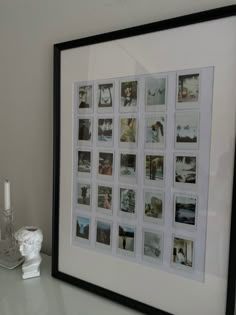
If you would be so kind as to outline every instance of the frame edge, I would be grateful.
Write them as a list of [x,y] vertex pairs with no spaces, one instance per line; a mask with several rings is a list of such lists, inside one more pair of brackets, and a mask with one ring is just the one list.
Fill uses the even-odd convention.
[[104,288],[90,283],[80,279],[74,277],[63,273],[64,272],[57,271],[53,276],[58,279],[71,284],[79,288],[87,291],[93,294],[99,295],[99,296],[116,302],[122,305],[145,314],[152,315],[174,315],[172,314],[167,312],[153,307],[133,299],[120,294],[114,292]]
[[[53,106],[54,110],[53,117],[53,193],[52,218],[53,222],[52,227],[52,261],[51,272],[53,277],[61,280],[103,297],[111,299],[116,302],[147,314],[167,315],[171,314],[148,305],[95,285],[60,272],[58,268],[59,242],[59,183],[60,175],[58,171],[60,168],[60,88],[61,74],[60,69],[61,51],[78,47],[131,37],[175,28],[230,17],[236,15],[236,5],[231,5],[209,10],[151,23],[106,33],[54,44],[53,82]],[[235,306],[236,278],[236,256],[234,243],[236,236],[236,215],[233,210],[236,199],[236,148],[235,146],[234,165],[234,173],[232,191],[231,232],[230,233],[228,276],[226,306],[226,315],[234,315]]]
[[199,23],[210,21],[223,18],[234,16],[236,15],[236,5],[232,5],[199,12],[173,18],[163,20],[133,27],[101,34],[91,36],[69,41],[58,43],[53,45],[60,50],[65,50],[83,46],[105,42],[112,40],[116,40],[133,36],[143,35],[148,33],[176,28]]
[[227,282],[227,288],[226,309],[226,315],[234,315],[235,309],[235,298],[236,280],[235,282],[236,276],[236,254],[235,250],[236,228],[236,215],[235,211],[234,206],[236,202],[236,140],[235,143],[234,164],[234,169],[233,184],[232,191],[231,222],[230,234],[229,253],[228,273]]
[[60,50],[54,45],[54,52],[53,75],[53,193],[52,216],[52,264],[51,269],[52,275],[56,275],[58,270],[59,238],[59,196],[60,162],[60,90],[61,70],[60,66],[61,58]]

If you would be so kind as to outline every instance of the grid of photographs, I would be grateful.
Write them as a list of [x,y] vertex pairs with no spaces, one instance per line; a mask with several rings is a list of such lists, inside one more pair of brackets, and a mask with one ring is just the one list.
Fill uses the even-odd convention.
[[[200,184],[202,180],[199,161],[200,157],[208,158],[209,154],[202,153],[200,136],[203,132],[210,140],[211,113],[207,118],[209,123],[208,129],[200,128],[200,117],[205,108],[211,109],[211,102],[203,99],[203,77],[206,70],[198,69],[159,74],[140,75],[136,77],[116,78],[104,80],[74,82],[74,183],[73,238],[75,246],[85,246],[103,253],[121,257],[154,267],[161,268],[183,275],[195,274],[192,278],[202,279],[204,272],[204,261],[200,264],[195,258],[204,246],[205,238],[201,232],[206,224],[206,214],[202,229],[199,223],[199,198],[207,211],[207,197],[201,198]],[[200,278],[195,273],[201,274]]]

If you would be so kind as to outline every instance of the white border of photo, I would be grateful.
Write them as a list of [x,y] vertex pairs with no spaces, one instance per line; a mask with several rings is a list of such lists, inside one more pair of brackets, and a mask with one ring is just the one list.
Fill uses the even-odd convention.
[[[136,186],[131,186],[120,184],[118,187],[119,191],[119,195],[118,198],[119,202],[119,206],[117,208],[118,212],[118,216],[122,218],[127,218],[125,219],[131,220],[136,219],[137,215],[137,209],[138,211],[137,204],[137,191],[138,191]],[[121,210],[121,189],[126,190],[131,190],[135,192],[135,201],[134,212],[126,212]]]
[[[76,193],[77,191],[76,202],[77,208],[78,210],[82,209],[80,210],[91,211],[92,209],[92,195],[93,189],[92,191],[92,186],[91,182],[86,181],[78,179],[77,178]],[[78,203],[78,196],[79,198],[78,193],[79,195],[78,189],[79,189],[78,185],[90,185],[90,205],[87,205]]]
[[[116,251],[118,255],[129,257],[134,259],[136,256],[136,229],[135,225],[128,224],[121,222],[117,222],[118,229],[117,230],[117,245]],[[119,247],[119,226],[124,227],[131,229],[133,229],[134,233],[134,242],[133,247],[134,245],[134,249],[133,251],[127,250],[125,250]]]
[[[74,216],[76,216],[72,219],[74,219],[74,237],[73,244],[78,246],[81,245],[89,246],[90,247],[92,243],[91,240],[91,231],[92,221],[91,217],[88,216],[80,213],[75,213]],[[89,239],[87,239],[80,237],[76,235],[77,233],[77,221],[78,217],[80,217],[85,218],[89,220]]]
[[[140,80],[139,76],[127,76],[129,77],[121,78],[119,81],[119,94],[118,98],[119,102],[119,112],[122,113],[127,113],[138,112],[140,100]],[[121,83],[130,82],[135,82],[133,81],[137,81],[137,94],[136,105],[134,106],[130,106],[126,107],[122,106],[121,86],[123,84]]]
[[[166,114],[162,114],[160,113],[158,114],[146,115],[145,117],[145,121],[144,134],[145,132],[144,141],[144,147],[147,149],[165,149],[166,145],[166,133],[167,119]],[[159,118],[164,118],[163,127],[163,143],[149,142],[147,142],[147,119],[151,119],[152,117],[154,120],[156,116],[157,120]]]
[[[180,149],[186,150],[190,149],[193,150],[197,150],[199,149],[200,135],[200,112],[196,111],[177,111],[175,114],[175,148],[178,150],[182,150]],[[185,116],[192,116],[190,115],[194,116],[194,115],[196,116],[197,126],[197,132],[196,130],[197,139],[196,143],[190,142],[186,142],[180,143],[182,142],[177,142],[177,133],[178,117]],[[186,126],[187,128],[187,125]]]
[[[119,181],[122,183],[133,184],[137,184],[138,178],[138,173],[139,175],[138,168],[138,152],[129,150],[120,150],[119,153],[119,164],[118,171]],[[124,155],[134,155],[136,156],[135,163],[135,174],[134,176],[130,175],[121,175],[121,157],[122,153]]]
[[[76,105],[77,113],[78,114],[89,114],[93,113],[94,109],[94,84],[93,86],[94,81],[76,81],[78,82],[74,82],[74,101]],[[78,95],[79,91],[76,90],[83,86],[88,86],[91,85],[92,87],[91,98],[92,96],[92,102],[91,107],[87,108],[79,108],[78,100],[79,96]]]
[[[95,97],[94,95],[95,102],[94,100],[96,111],[96,112],[100,114],[103,113],[113,113],[114,111],[115,101],[115,97],[116,81],[113,79],[108,79],[104,80],[100,80],[96,81],[95,88],[94,87],[94,91]],[[99,91],[98,86],[104,84],[110,84],[108,83],[113,84],[113,86],[111,95],[112,99],[112,106],[110,107],[99,107],[98,104],[99,94],[98,96]]]
[[[115,119],[114,116],[108,115],[109,116],[104,116],[105,115],[101,116],[97,116],[94,125],[95,141],[97,146],[102,147],[100,146],[109,147],[113,147],[114,143],[114,123]],[[102,119],[104,120],[107,119],[112,119],[112,127],[113,125],[112,132],[112,140],[110,141],[102,141],[98,140],[98,128],[99,126],[98,121]]]
[[[95,166],[97,177],[98,180],[105,181],[109,181],[109,182],[113,181],[115,169],[115,154],[114,150],[110,150],[99,148],[98,152],[97,150],[95,165],[97,166]],[[102,174],[99,173],[99,161],[100,153],[108,153],[112,154],[112,175],[108,175]]]
[[[90,179],[92,175],[93,169],[93,153],[91,149],[91,148],[84,147],[80,147],[76,149],[77,153],[77,175],[82,178],[84,179],[85,178]],[[79,156],[78,152],[90,152],[90,172],[79,172]]]
[[[157,224],[163,225],[164,224],[165,212],[165,192],[161,190],[148,189],[146,186],[143,191],[143,207],[142,212],[143,210],[143,221],[148,223]],[[162,218],[157,218],[145,215],[145,211],[146,199],[145,200],[146,193],[150,193],[148,192],[155,194],[155,195],[159,195],[161,200],[162,200]]]
[[[96,248],[105,252],[109,251],[110,253],[112,249],[113,227],[113,222],[102,218],[96,217],[95,222],[95,232],[96,230],[95,237],[95,246]],[[97,242],[97,226],[98,222],[99,222],[111,225],[110,226],[110,245],[105,244],[103,243]]]
[[[202,95],[202,73],[201,69],[197,68],[199,69],[193,69],[178,71],[176,75],[176,110],[183,109],[183,110],[186,109],[190,110],[193,109],[197,109],[200,107]],[[197,101],[185,102],[179,102],[179,95],[178,97],[179,91],[179,76],[190,75],[192,74],[193,75],[199,75],[198,78],[198,97]]]
[[[84,115],[80,115],[78,116],[77,129],[77,145],[81,147],[82,146],[90,146],[92,145],[93,135],[93,117],[91,116]],[[87,119],[91,121],[91,133],[90,140],[79,140],[79,130],[80,126],[79,121],[81,120],[85,120]]]
[[[192,153],[180,152],[176,152],[174,155],[174,173],[173,175],[174,185],[176,188],[180,188],[188,190],[195,190],[198,188],[199,178],[199,156],[196,151],[196,154]],[[195,157],[196,159],[196,166],[195,179],[195,183],[177,182],[176,181],[176,160],[177,156],[182,157]]]
[[[150,74],[152,75],[145,76],[145,98],[144,102],[145,106],[145,111],[148,112],[157,112],[162,111],[162,112],[167,110],[168,99],[168,75],[162,74]],[[164,103],[158,104],[148,105],[147,102],[147,80],[151,78],[159,80],[165,79],[165,99]]]
[[[95,207],[98,213],[100,213],[111,216],[113,215],[113,213],[114,205],[113,207],[114,195],[113,197],[114,192],[113,185],[112,185],[108,182],[97,182],[96,185],[96,205]],[[111,188],[112,192],[111,207],[111,209],[109,209],[103,208],[98,206],[98,186]]]
[[[159,187],[164,187],[165,185],[165,178],[166,172],[165,168],[166,168],[165,154],[158,151],[158,152],[149,151],[145,151],[144,154],[144,184],[150,186],[157,185]],[[146,176],[146,156],[152,156],[163,157],[163,179],[157,179],[151,180],[153,179],[147,179]]]
[[[182,229],[190,231],[195,231],[197,230],[198,212],[198,205],[199,203],[197,194],[191,194],[193,193],[188,194],[184,192],[179,193],[175,192],[173,196],[173,226],[178,229]],[[195,224],[193,225],[185,223],[176,222],[176,201],[177,197],[182,197],[196,200],[195,215]]]
[[[147,228],[144,227],[142,230],[142,260],[143,260],[149,263],[154,264],[161,264],[163,263],[163,259],[164,241],[164,234],[162,231],[158,230],[151,229]],[[145,236],[143,235],[146,233],[150,233],[158,235],[160,238],[160,250],[161,252],[160,257],[155,258],[144,254],[144,240]]]
[[[118,136],[119,137],[118,139],[119,147],[122,148],[130,149],[134,149],[138,147],[138,129],[139,117],[133,114],[129,114],[131,115],[121,116],[119,116]],[[121,120],[124,119],[136,119],[135,125],[136,123],[135,132],[135,142],[121,141]]]
[[[171,250],[171,259],[170,263],[172,268],[186,272],[194,272],[195,266],[195,239],[191,237],[182,236],[179,234],[172,233]],[[174,242],[175,238],[178,239],[176,238],[180,239],[193,242],[193,246],[192,261],[192,266],[187,266],[183,264],[174,262],[173,259]]]

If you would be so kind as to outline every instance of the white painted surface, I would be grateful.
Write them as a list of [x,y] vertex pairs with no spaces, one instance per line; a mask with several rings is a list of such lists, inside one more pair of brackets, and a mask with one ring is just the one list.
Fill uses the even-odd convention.
[[90,315],[94,314],[99,315],[131,315],[140,314],[130,309],[106,299],[99,297],[98,296],[51,277],[50,273],[51,267],[51,260],[49,256],[43,255],[43,259],[41,269],[41,276],[37,278],[22,280],[21,275],[21,266],[13,270],[8,270],[0,267],[0,311],[1,315]]

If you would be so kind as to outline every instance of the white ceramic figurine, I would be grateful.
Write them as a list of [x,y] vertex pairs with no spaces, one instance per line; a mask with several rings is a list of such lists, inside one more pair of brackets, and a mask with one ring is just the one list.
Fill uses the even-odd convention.
[[22,256],[26,257],[22,266],[22,278],[25,279],[36,277],[40,276],[40,266],[42,258],[41,259],[40,253],[43,237],[42,231],[39,228],[35,227],[24,227],[20,229],[15,233],[15,238],[18,242],[20,251]]

